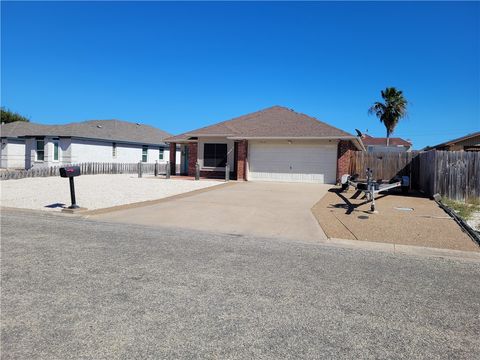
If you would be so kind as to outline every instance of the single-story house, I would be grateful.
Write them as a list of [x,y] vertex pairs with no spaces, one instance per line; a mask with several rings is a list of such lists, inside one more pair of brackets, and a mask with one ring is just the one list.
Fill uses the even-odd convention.
[[457,151],[480,151],[480,132],[476,132],[448,141],[444,142],[434,146],[426,148],[429,150],[436,149],[436,150]]
[[[46,125],[27,122],[17,122],[2,124],[0,129],[1,147],[0,159],[2,168],[28,169],[32,167],[58,165],[63,164],[89,162],[136,163],[140,161],[151,163],[166,163],[170,158],[170,149],[164,139],[172,135],[148,125],[117,120],[92,120],[83,122],[60,125]],[[174,151],[174,157],[180,157],[180,152]]]
[[367,134],[363,134],[362,139],[363,143],[367,150],[367,152],[404,152],[411,151],[412,145],[411,141],[396,137],[389,138],[389,144],[387,147],[387,138],[383,137],[373,137]]
[[[337,128],[311,117],[280,106],[274,106],[269,108],[175,136],[167,138],[171,149],[175,149],[179,143],[181,149],[180,168],[181,175],[194,176],[196,164],[200,166],[200,175],[206,177],[223,177],[228,164],[232,179],[301,182],[336,183],[343,174],[347,172],[352,151],[365,150],[361,139]],[[175,173],[176,159],[171,156],[171,172]]]

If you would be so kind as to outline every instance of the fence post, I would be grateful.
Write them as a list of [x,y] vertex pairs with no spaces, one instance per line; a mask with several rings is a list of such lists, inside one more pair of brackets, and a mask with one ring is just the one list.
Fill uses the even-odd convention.
[[158,175],[158,161],[156,160],[154,167],[154,176],[157,177]]
[[171,172],[170,163],[168,160],[166,163],[166,179],[170,179]]
[[230,179],[230,168],[228,164],[226,164],[225,169],[225,180],[227,183]]
[[195,180],[199,180],[200,176],[200,171],[199,164],[198,161],[195,165]]
[[138,177],[141,178],[142,178],[143,174],[142,173],[143,168],[142,170],[142,162],[139,162],[138,165]]

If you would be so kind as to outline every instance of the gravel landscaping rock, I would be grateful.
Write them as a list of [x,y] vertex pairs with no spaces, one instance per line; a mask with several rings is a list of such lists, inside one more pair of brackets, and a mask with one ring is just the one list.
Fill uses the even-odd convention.
[[[377,204],[378,214],[369,213],[370,205],[360,198],[352,199],[354,191],[350,191],[342,193],[330,192],[315,205],[312,210],[326,234],[330,238],[337,238],[364,241],[388,243],[466,251],[480,251],[478,245],[459,227],[457,223],[432,200],[419,196],[413,192],[407,195],[395,193],[382,197],[377,197]],[[352,205],[350,210],[347,201]],[[410,211],[402,211],[405,209],[413,209]]]
[[[129,174],[119,175],[86,175],[75,178],[75,184],[77,204],[91,210],[163,198],[209,187],[222,184],[224,182],[211,180],[191,181],[193,180],[165,179],[150,177],[139,178],[135,175]],[[57,177],[42,177],[40,178],[29,178],[4,181],[0,182],[0,206],[51,211],[58,211],[70,205],[70,196],[68,179]]]

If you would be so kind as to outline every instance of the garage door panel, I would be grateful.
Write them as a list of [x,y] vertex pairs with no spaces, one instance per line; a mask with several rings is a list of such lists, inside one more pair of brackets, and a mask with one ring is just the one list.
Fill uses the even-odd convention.
[[253,180],[276,181],[291,181],[329,183],[335,183],[336,163],[336,145],[324,144],[306,144],[250,143],[249,166],[249,178]]

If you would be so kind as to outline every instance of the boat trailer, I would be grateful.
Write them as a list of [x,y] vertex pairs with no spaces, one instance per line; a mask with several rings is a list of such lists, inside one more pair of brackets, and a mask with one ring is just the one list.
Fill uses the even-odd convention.
[[371,205],[370,209],[372,212],[376,212],[375,196],[379,193],[396,188],[400,188],[404,193],[408,192],[410,184],[410,178],[407,176],[396,177],[391,181],[387,182],[383,180],[373,180],[373,169],[367,168],[366,172],[367,180],[362,180],[358,179],[358,174],[354,175],[345,174],[341,177],[342,191],[348,190],[349,186],[354,187],[357,191],[353,197],[358,197],[359,194],[363,192],[367,202],[371,201]]

